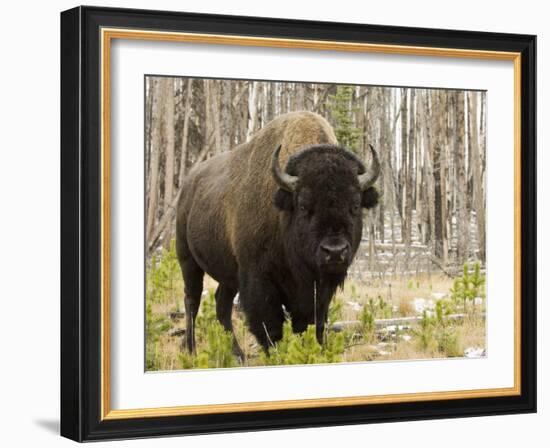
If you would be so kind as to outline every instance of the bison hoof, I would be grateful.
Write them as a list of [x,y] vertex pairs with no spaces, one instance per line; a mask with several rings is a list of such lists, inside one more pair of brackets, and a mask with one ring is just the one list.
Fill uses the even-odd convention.
[[245,354],[244,353],[238,344],[234,344],[233,349],[233,351],[232,349],[234,355],[239,361],[242,365],[245,362],[246,358]]

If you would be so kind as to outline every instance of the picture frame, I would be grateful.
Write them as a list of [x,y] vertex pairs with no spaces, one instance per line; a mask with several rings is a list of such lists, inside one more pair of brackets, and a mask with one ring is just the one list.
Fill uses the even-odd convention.
[[[78,7],[61,13],[61,435],[79,441],[321,426],[536,412],[536,241],[536,36],[526,35],[246,17],[91,7]],[[514,178],[508,180],[514,191],[514,241],[501,242],[514,245],[514,288],[510,292],[514,305],[514,383],[512,387],[487,389],[302,399],[215,404],[117,409],[111,407],[111,286],[115,280],[110,269],[112,236],[110,226],[114,206],[110,196],[112,179],[111,126],[111,44],[116,40],[134,40],[148,42],[183,42],[201,45],[234,45],[246,49],[278,48],[326,51],[329,58],[340,52],[348,54],[395,54],[410,57],[437,57],[464,60],[508,61],[513,64],[514,81],[510,88],[514,106]]]

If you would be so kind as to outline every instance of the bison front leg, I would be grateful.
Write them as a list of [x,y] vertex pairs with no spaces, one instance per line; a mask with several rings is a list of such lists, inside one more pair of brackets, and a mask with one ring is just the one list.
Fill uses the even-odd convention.
[[328,309],[319,305],[315,314],[313,309],[307,314],[298,314],[292,315],[292,328],[294,333],[304,333],[310,325],[315,325],[316,331],[316,336],[318,341],[321,345],[325,342],[324,340]]
[[244,362],[245,355],[239,345],[234,333],[232,319],[233,300],[238,290],[220,284],[216,290],[215,296],[216,300],[216,310],[217,318],[224,328],[227,331],[232,333],[233,343],[233,353]]
[[241,277],[240,286],[240,300],[245,314],[249,329],[255,337],[266,353],[268,353],[269,348],[282,338],[282,329],[285,318],[278,290],[271,281],[257,274],[249,274]]
[[315,313],[313,320],[316,326],[316,335],[318,342],[322,345],[326,342],[325,337],[325,330],[328,317],[329,306],[335,291],[335,287],[331,285],[326,285],[320,282],[320,287],[314,291],[315,297]]

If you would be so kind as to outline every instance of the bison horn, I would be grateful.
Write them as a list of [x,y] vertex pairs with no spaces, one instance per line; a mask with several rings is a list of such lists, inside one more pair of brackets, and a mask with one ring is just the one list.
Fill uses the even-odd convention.
[[372,168],[363,174],[358,175],[358,180],[361,190],[364,191],[373,185],[376,181],[379,176],[380,172],[380,165],[377,153],[371,144],[369,146],[371,151],[372,157]]
[[295,191],[298,180],[298,176],[293,176],[288,174],[282,170],[279,164],[279,154],[281,149],[281,145],[279,145],[273,154],[271,168],[272,174],[275,180],[280,187],[284,190],[291,192]]

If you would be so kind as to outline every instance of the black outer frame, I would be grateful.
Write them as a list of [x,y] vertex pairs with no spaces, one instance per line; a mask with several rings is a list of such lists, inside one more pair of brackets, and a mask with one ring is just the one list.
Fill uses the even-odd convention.
[[[92,7],[78,7],[61,13],[61,435],[79,441],[288,428],[536,412],[536,83],[536,36],[525,35],[325,22]],[[517,396],[384,404],[375,404],[272,411],[262,411],[100,421],[100,313],[101,305],[100,262],[101,191],[100,176],[100,30],[101,26],[122,28],[338,41],[518,52],[522,54],[521,75],[521,298],[521,395]]]

